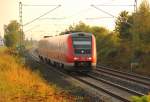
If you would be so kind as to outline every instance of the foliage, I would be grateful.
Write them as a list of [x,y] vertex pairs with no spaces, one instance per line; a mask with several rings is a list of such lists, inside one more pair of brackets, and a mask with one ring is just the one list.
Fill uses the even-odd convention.
[[115,30],[115,31],[119,33],[119,37],[122,39],[130,39],[132,38],[134,44],[135,42],[135,45],[133,46],[139,45],[141,42],[141,44],[148,43],[150,42],[150,23],[149,25],[150,19],[150,8],[149,4],[147,0],[143,0],[138,9],[137,12],[134,13],[130,15],[129,14],[127,11],[122,11],[118,17],[116,21]]
[[9,47],[14,48],[18,46],[20,42],[21,36],[20,24],[16,21],[11,21],[8,25],[4,25],[4,32],[5,36],[4,34],[5,42],[6,46]]
[[134,17],[133,22],[134,22],[132,27],[131,30],[133,38],[133,43],[135,47],[136,50],[141,50],[145,52],[149,52],[150,50],[147,46],[150,46],[150,22],[149,24],[150,20],[150,8],[149,4],[147,0],[143,0],[143,2],[141,3],[139,8],[135,14],[133,14],[133,19]]
[[5,48],[1,49],[0,50],[0,90],[0,102],[40,102],[38,101],[45,102],[53,102],[51,101],[58,102],[62,101],[65,102],[70,102],[74,101],[75,98],[62,90],[56,90],[56,88],[54,85],[50,84],[49,84],[43,79],[42,79],[38,73],[31,71],[29,67],[25,66],[22,62],[20,57],[15,57],[11,55],[10,54],[11,51]]
[[150,42],[150,38],[149,40],[150,36],[150,22],[149,24],[150,20],[150,7],[148,1],[144,0],[141,4],[138,11],[137,12],[134,16],[135,16],[134,23],[135,21],[133,28],[134,30],[135,28],[135,33],[138,33],[141,40],[145,40],[146,42]]
[[113,57],[117,56],[118,52],[119,52],[119,48],[118,48],[120,44],[120,41],[118,37],[115,33],[110,33],[112,34],[108,33],[109,34],[105,35],[102,37],[98,39],[97,40],[97,46],[98,56],[100,59],[102,61],[107,59],[108,61],[108,58],[115,58]]
[[130,13],[126,11],[122,11],[117,19],[115,23],[116,23],[115,27],[115,31],[119,33],[119,37],[123,39],[131,39],[132,36],[131,35],[130,29],[133,23],[133,20],[131,15],[128,14]]
[[[125,63],[129,65],[132,61],[138,62],[141,69],[140,71],[147,70],[148,73],[149,68],[145,66],[149,66],[149,62],[148,64],[146,60],[145,62],[146,57],[148,60],[147,56],[149,56],[150,52],[150,16],[150,7],[148,1],[149,0],[143,0],[136,12],[130,14],[126,11],[122,11],[118,17],[116,21],[115,32],[117,32],[121,41],[120,45],[122,45],[119,47],[121,50],[119,59],[121,59],[124,57],[124,60],[127,60],[122,62],[127,62],[129,63]],[[130,56],[130,58],[128,57],[126,56]],[[122,66],[124,65],[122,64],[121,64]],[[122,60],[118,60],[120,61]]]
[[90,32],[90,26],[85,24],[86,23],[84,23],[80,21],[79,24],[73,25],[71,25],[67,28],[69,29],[67,29],[63,32],[61,32],[62,35],[62,33],[75,32]]
[[131,99],[132,101],[130,102],[150,102],[150,95],[146,95],[148,96],[144,96],[140,97],[136,96],[131,97]]

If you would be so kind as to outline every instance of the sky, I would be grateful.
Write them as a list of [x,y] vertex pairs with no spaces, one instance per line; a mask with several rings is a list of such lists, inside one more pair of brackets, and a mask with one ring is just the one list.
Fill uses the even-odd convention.
[[[4,24],[7,25],[11,20],[15,20],[19,21],[19,2],[22,2],[23,6],[22,10],[23,14],[23,20],[24,30],[26,38],[31,39],[38,40],[45,35],[55,35],[62,31],[63,31],[68,28],[69,25],[78,24],[80,20],[81,21],[91,26],[100,26],[105,27],[111,30],[113,30],[115,26],[115,22],[116,18],[111,18],[113,17],[109,15],[105,13],[106,12],[117,17],[121,11],[126,10],[130,12],[130,13],[134,12],[134,6],[130,6],[134,4],[134,0],[0,0],[0,35],[3,36],[3,28]],[[29,22],[36,18],[53,9],[57,8],[46,15],[37,20],[33,22],[28,24],[28,22]],[[107,5],[123,5],[121,6],[105,6]],[[33,6],[34,5],[48,5],[44,6]],[[95,5],[98,9],[95,8],[90,5]],[[141,0],[138,0],[138,5],[140,4]],[[60,7],[56,8],[58,5],[62,5]],[[129,6],[122,6],[124,5],[131,5]],[[103,12],[102,12],[101,10],[105,11]],[[51,5],[53,6],[48,6],[49,5]],[[28,6],[31,5],[32,5],[32,6]]]

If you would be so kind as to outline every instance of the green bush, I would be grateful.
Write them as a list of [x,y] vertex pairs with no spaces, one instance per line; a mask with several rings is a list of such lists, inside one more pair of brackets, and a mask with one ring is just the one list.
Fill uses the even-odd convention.
[[150,97],[148,96],[137,97],[139,96],[134,96],[132,97],[131,98],[131,102],[150,102]]

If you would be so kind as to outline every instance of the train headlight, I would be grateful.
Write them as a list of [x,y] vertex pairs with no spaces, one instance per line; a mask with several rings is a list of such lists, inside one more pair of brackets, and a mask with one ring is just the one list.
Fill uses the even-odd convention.
[[74,57],[74,60],[78,60],[79,58],[78,57]]
[[90,60],[93,58],[89,57],[87,58]]

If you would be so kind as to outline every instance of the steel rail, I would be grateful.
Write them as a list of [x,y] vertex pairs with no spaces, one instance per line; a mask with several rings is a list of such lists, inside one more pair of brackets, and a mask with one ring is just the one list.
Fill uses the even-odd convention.
[[78,77],[72,76],[73,77],[78,80],[96,89],[100,91],[102,91],[112,96],[113,97],[118,99],[124,102],[129,102],[131,101],[127,99],[112,92],[106,89],[95,85],[89,82],[82,79]]
[[110,72],[110,71],[102,69],[96,69],[96,71],[108,74],[114,76],[124,79],[129,80],[134,82],[139,83],[146,86],[150,88],[150,83],[140,80],[136,78],[136,79],[132,77],[119,73],[115,73],[117,72],[113,73],[113,71]]
[[150,78],[148,77],[143,76],[129,73],[125,72],[117,71],[119,70],[112,69],[108,67],[100,65],[98,65],[97,68],[101,68],[114,72],[119,73],[125,75],[131,76],[142,79],[149,81],[150,81]]
[[98,78],[90,74],[88,74],[86,75],[94,79],[102,82],[110,85],[118,88],[119,89],[126,91],[135,95],[142,96],[145,94],[141,93],[140,93],[136,91],[130,89],[122,86],[118,84],[113,83],[109,81],[103,80],[105,79]]

